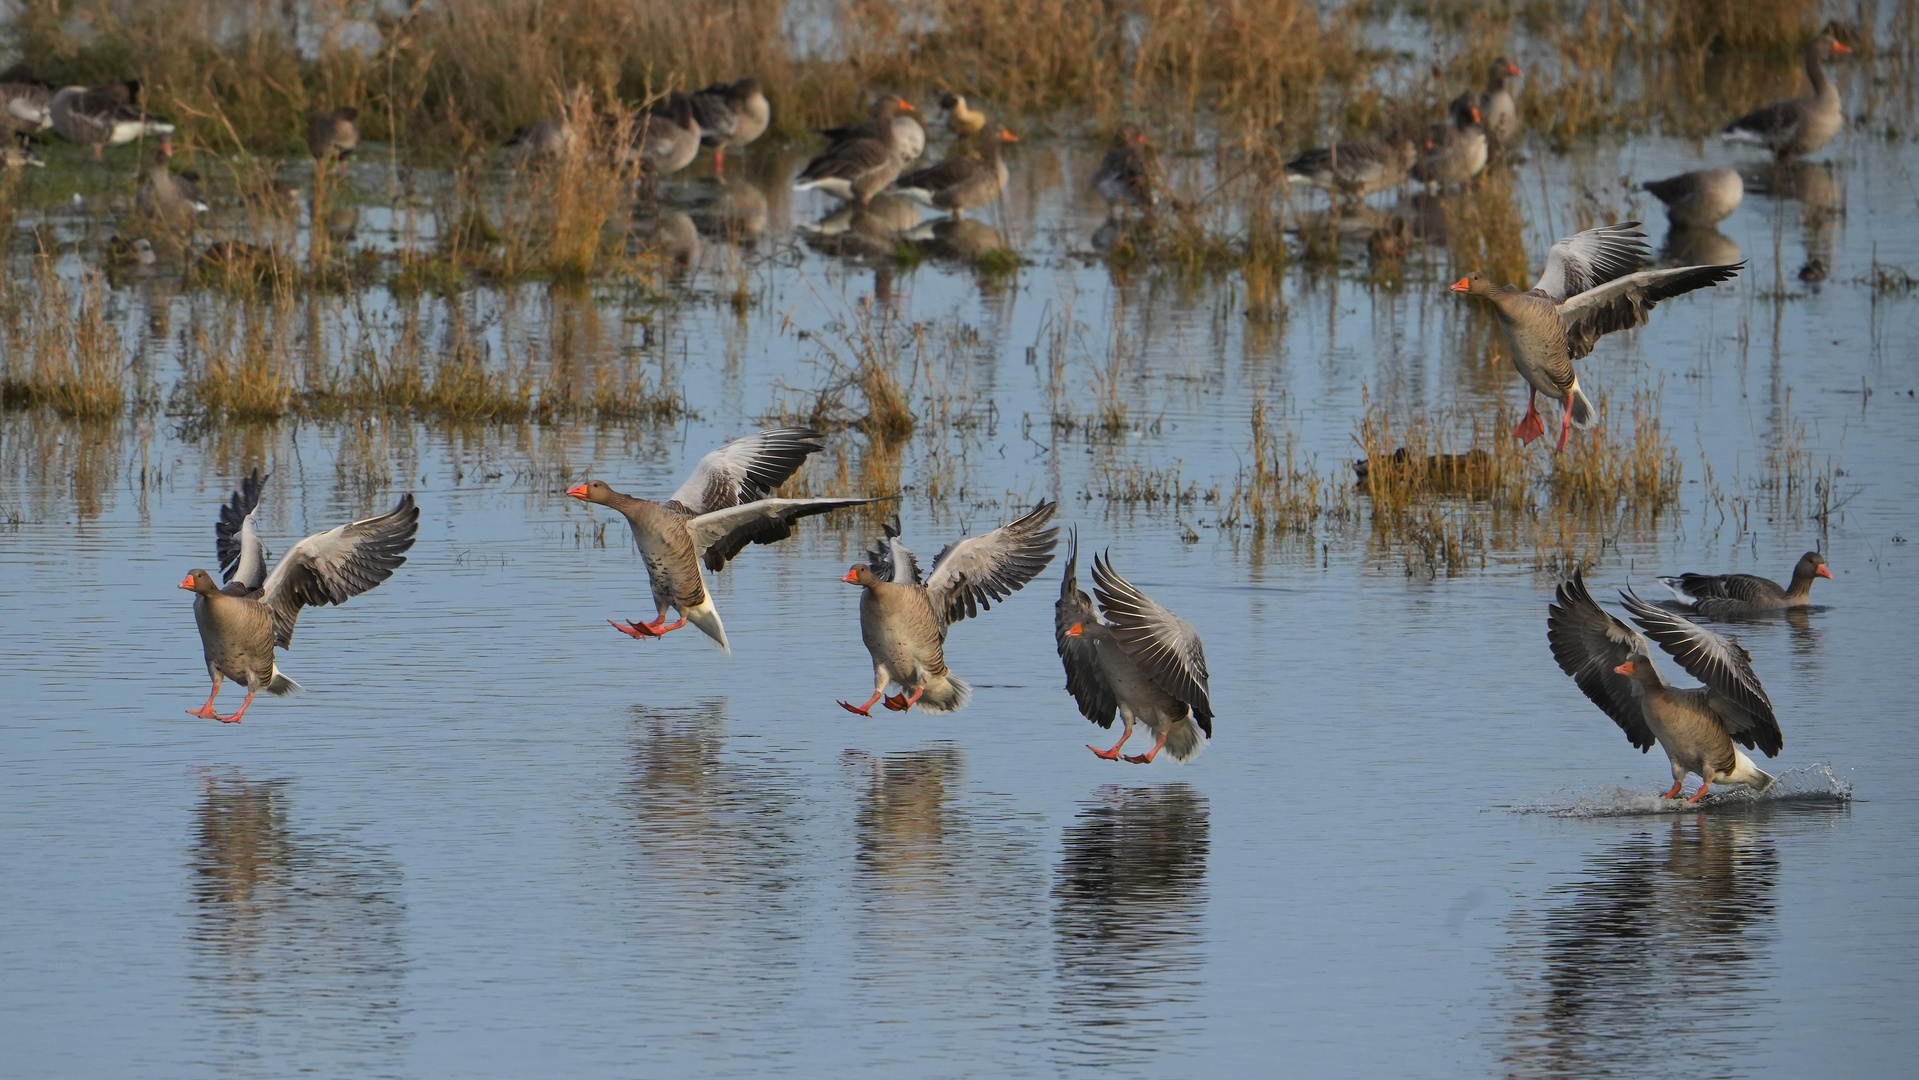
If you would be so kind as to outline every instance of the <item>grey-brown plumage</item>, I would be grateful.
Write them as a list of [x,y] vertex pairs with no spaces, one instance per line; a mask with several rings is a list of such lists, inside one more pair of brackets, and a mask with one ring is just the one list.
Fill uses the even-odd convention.
[[1127,123],[1120,126],[1115,135],[1113,144],[1094,173],[1091,182],[1094,189],[1114,208],[1130,204],[1150,211],[1158,203],[1158,188],[1151,153],[1151,143],[1145,133],[1135,124]]
[[1679,599],[1692,605],[1692,610],[1709,618],[1803,607],[1810,605],[1810,592],[1815,578],[1832,578],[1822,553],[1808,550],[1795,565],[1788,586],[1783,587],[1769,579],[1747,574],[1709,575],[1690,573],[1659,578]]
[[1586,695],[1620,726],[1635,747],[1647,752],[1656,741],[1668,754],[1674,783],[1665,798],[1677,797],[1688,772],[1701,776],[1703,783],[1690,801],[1697,802],[1714,782],[1739,784],[1763,791],[1773,780],[1734,747],[1735,742],[1773,758],[1784,745],[1770,701],[1750,667],[1750,655],[1733,640],[1721,637],[1682,617],[1645,603],[1627,590],[1620,597],[1637,624],[1703,686],[1688,690],[1665,685],[1653,665],[1645,638],[1597,606],[1586,589],[1581,575],[1577,573],[1556,592],[1556,603],[1549,606],[1548,637],[1556,661]]
[[979,157],[965,156],[948,157],[936,165],[899,177],[892,185],[898,194],[930,208],[947,211],[956,219],[965,211],[986,206],[999,197],[1009,179],[1007,167],[1000,154],[1000,143],[1018,141],[1013,133],[995,125],[989,127],[980,137],[982,149]]
[[1483,171],[1489,156],[1489,147],[1480,111],[1469,91],[1456,98],[1449,106],[1449,123],[1434,126],[1419,151],[1412,170],[1414,178],[1429,185],[1465,184]]
[[39,78],[23,64],[16,64],[0,73],[0,139],[22,139],[46,130],[52,126],[50,106],[54,93],[52,86]]
[[169,161],[173,151],[170,143],[162,143],[155,151],[146,169],[146,180],[137,193],[136,206],[141,213],[174,229],[189,228],[197,215],[207,211],[209,206],[199,192],[194,174],[175,174],[170,170]]
[[545,159],[559,159],[573,156],[583,151],[587,142],[586,137],[572,121],[568,108],[563,108],[556,115],[521,126],[511,133],[504,145],[511,150],[516,161],[524,163]]
[[635,147],[642,169],[650,176],[669,175],[683,170],[697,157],[702,141],[702,132],[690,97],[676,93],[669,96],[662,106],[639,118],[635,132]]
[[1502,56],[1494,60],[1489,68],[1488,89],[1478,97],[1482,125],[1487,135],[1495,146],[1503,147],[1510,146],[1520,133],[1521,125],[1511,81],[1521,75],[1520,69],[1507,58]]
[[[217,586],[205,569],[193,569],[179,587],[196,593],[194,609],[212,688],[208,701],[190,715],[239,723],[257,690],[279,695],[297,692],[301,687],[276,669],[274,649],[290,649],[297,618],[303,607],[340,604],[379,585],[403,564],[417,532],[419,514],[412,495],[406,493],[391,512],[309,536],[289,549],[272,572],[262,577],[265,557],[252,522],[264,481],[257,469],[222,509],[216,528],[216,554],[228,578],[225,587]],[[247,699],[232,717],[219,717],[213,706],[225,677],[247,688]]]
[[[1046,527],[1057,508],[1056,502],[1040,502],[1031,512],[990,532],[960,540],[943,548],[922,582],[916,555],[903,544],[897,519],[886,526],[878,547],[867,553],[867,561],[853,566],[842,580],[861,586],[861,636],[875,667],[874,695],[861,705],[839,702],[848,711],[867,716],[872,705],[884,699],[889,710],[904,711],[917,704],[936,714],[960,710],[970,699],[970,687],[948,671],[942,649],[950,625],[980,613],[1024,586],[1046,568],[1057,542],[1058,527]],[[902,687],[897,697],[884,695],[890,683]]]
[[716,172],[723,172],[723,157],[726,150],[744,147],[759,138],[769,126],[771,117],[770,105],[757,78],[747,77],[728,83],[715,83],[690,95],[691,103],[705,145],[713,147]]
[[[897,115],[892,118],[895,152],[903,164],[910,164],[919,158],[924,151],[926,140],[926,130],[914,117]],[[818,130],[814,133],[829,139],[833,145],[858,139],[876,137],[879,133],[875,120],[871,119],[859,123]]]
[[1710,229],[1731,215],[1742,202],[1744,185],[1736,170],[1722,168],[1692,171],[1661,180],[1644,182],[1641,187],[1665,204],[1670,222],[1676,228]]
[[1077,532],[1070,539],[1067,565],[1055,611],[1056,646],[1066,672],[1068,688],[1086,719],[1109,729],[1117,712],[1125,726],[1119,742],[1104,752],[1089,745],[1088,749],[1108,760],[1117,759],[1136,722],[1144,724],[1158,737],[1154,748],[1145,754],[1125,756],[1128,762],[1150,763],[1163,748],[1182,764],[1196,757],[1213,731],[1206,663],[1199,637],[1188,622],[1147,598],[1096,555],[1093,572],[1095,587],[1109,622],[1102,622],[1089,597],[1079,590],[1076,578]]
[[309,122],[308,145],[310,153],[317,162],[339,161],[343,163],[357,148],[360,138],[360,133],[357,125],[358,109],[351,106],[341,106],[330,111],[313,116]]
[[1563,450],[1571,427],[1588,428],[1597,416],[1580,387],[1571,362],[1589,354],[1599,338],[1614,331],[1641,327],[1659,301],[1735,277],[1744,263],[1655,270],[1639,270],[1650,257],[1637,221],[1591,229],[1559,241],[1550,249],[1545,269],[1531,290],[1522,293],[1513,286],[1496,286],[1477,271],[1470,272],[1451,289],[1491,301],[1515,368],[1530,387],[1528,410],[1514,434],[1527,443],[1545,432],[1533,397],[1542,392],[1565,407],[1557,449]]
[[897,132],[892,122],[899,110],[913,107],[898,96],[885,95],[873,105],[872,130],[869,135],[835,144],[808,162],[794,184],[796,190],[817,189],[845,201],[864,204],[899,177],[904,164],[898,153]]
[[[569,489],[570,496],[619,511],[627,520],[648,572],[657,618],[653,623],[608,623],[636,639],[657,637],[692,622],[728,653],[730,648],[719,616],[704,585],[700,565],[716,573],[749,544],[771,544],[790,536],[798,519],[884,499],[862,498],[778,499],[771,494],[800,468],[807,456],[823,449],[820,433],[807,428],[789,427],[765,430],[730,442],[704,456],[670,500],[659,502],[621,494],[597,479]],[[669,609],[681,613],[678,623],[665,624]]]
[[1303,151],[1284,164],[1289,182],[1308,184],[1350,199],[1362,198],[1372,193],[1397,187],[1405,182],[1418,156],[1418,149],[1411,138],[1402,133],[1394,133],[1379,137],[1342,142],[1330,147],[1317,147]]
[[1724,140],[1768,147],[1779,161],[1815,152],[1825,146],[1844,125],[1839,89],[1827,76],[1823,66],[1833,55],[1851,53],[1850,49],[1827,32],[1819,35],[1809,42],[1805,55],[1805,68],[1814,96],[1779,102],[1762,107],[1732,122],[1721,132]]
[[140,101],[141,85],[138,80],[120,79],[98,87],[70,86],[55,93],[48,104],[48,116],[55,131],[69,142],[91,146],[96,160],[101,160],[104,146],[125,144],[143,136],[163,136],[175,131],[173,124],[147,113]]

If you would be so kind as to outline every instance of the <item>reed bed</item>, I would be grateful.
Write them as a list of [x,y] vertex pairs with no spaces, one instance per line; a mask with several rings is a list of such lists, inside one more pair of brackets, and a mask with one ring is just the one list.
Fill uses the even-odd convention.
[[33,258],[29,276],[24,280],[10,275],[0,279],[0,352],[4,352],[4,373],[0,375],[0,401],[10,407],[45,407],[62,416],[92,420],[119,417],[128,406],[128,363],[124,360],[119,333],[106,315],[107,291],[102,274],[88,270],[74,283],[58,274],[50,257]]

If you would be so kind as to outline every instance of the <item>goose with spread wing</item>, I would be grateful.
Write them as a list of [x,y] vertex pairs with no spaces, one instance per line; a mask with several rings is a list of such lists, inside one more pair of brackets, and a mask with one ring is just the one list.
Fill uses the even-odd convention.
[[[616,510],[627,519],[647,569],[658,617],[652,623],[607,621],[633,639],[656,638],[692,622],[727,653],[731,652],[720,617],[704,584],[700,566],[717,573],[750,543],[771,544],[791,536],[797,520],[847,507],[883,501],[879,498],[775,498],[772,494],[798,470],[809,455],[824,449],[821,433],[801,426],[765,430],[729,442],[703,456],[688,478],[665,503],[624,495],[595,479],[569,489],[569,496]],[[679,621],[666,624],[669,609],[679,612]]]
[[1187,621],[1150,599],[1112,568],[1110,559],[1095,555],[1092,572],[1097,597],[1108,621],[1102,622],[1090,598],[1079,589],[1076,578],[1077,533],[1069,541],[1069,553],[1055,616],[1056,645],[1067,675],[1067,687],[1086,719],[1109,730],[1117,712],[1125,726],[1120,740],[1106,751],[1087,745],[1098,758],[1117,760],[1137,721],[1158,735],[1154,747],[1145,754],[1124,756],[1127,762],[1149,764],[1163,748],[1180,764],[1196,758],[1213,732],[1206,661],[1199,635]]
[[[289,549],[269,575],[266,571],[266,554],[254,524],[265,480],[256,468],[222,509],[216,528],[216,553],[225,584],[217,587],[207,570],[194,568],[178,586],[195,593],[194,612],[213,689],[205,703],[188,714],[238,724],[259,689],[280,696],[302,689],[276,667],[275,648],[290,649],[295,623],[302,606],[340,604],[383,583],[403,563],[417,532],[419,513],[412,494],[404,494],[392,512],[311,535]],[[231,716],[219,716],[213,705],[225,677],[248,689],[243,705]]]
[[[867,553],[867,562],[855,564],[842,580],[863,588],[860,606],[862,637],[875,667],[874,695],[861,705],[839,701],[844,709],[866,717],[882,698],[889,709],[903,712],[917,704],[934,713],[956,712],[970,700],[971,687],[948,670],[942,649],[952,623],[975,615],[1022,588],[1047,567],[1058,540],[1058,527],[1046,527],[1057,509],[1057,502],[1040,502],[1031,512],[994,530],[946,545],[922,581],[916,556],[901,541],[897,518],[886,526],[879,547]],[[902,692],[889,698],[884,694],[889,684],[899,684]]]
[[[1678,797],[1688,772],[1702,777],[1702,785],[1689,801],[1698,803],[1713,783],[1742,785],[1762,792],[1774,781],[1734,746],[1735,742],[1773,758],[1783,749],[1783,738],[1770,701],[1750,665],[1750,656],[1734,639],[1724,638],[1677,614],[1647,604],[1629,590],[1621,591],[1621,600],[1646,637],[1597,606],[1577,572],[1557,589],[1556,603],[1549,606],[1548,637],[1555,660],[1587,696],[1619,725],[1634,746],[1647,753],[1656,741],[1668,754],[1674,783],[1664,798]],[[1654,669],[1647,635],[1704,686],[1683,690],[1666,684]]]
[[1658,578],[1677,598],[1691,605],[1694,612],[1711,617],[1757,613],[1810,606],[1810,590],[1816,578],[1833,578],[1824,557],[1819,551],[1807,551],[1795,565],[1789,585],[1784,587],[1769,579],[1747,574],[1710,575],[1689,573]]
[[1514,365],[1529,386],[1529,406],[1513,435],[1526,443],[1544,434],[1544,423],[1535,406],[1538,393],[1563,403],[1563,416],[1556,450],[1564,451],[1572,427],[1589,428],[1597,415],[1581,388],[1571,363],[1588,355],[1602,335],[1644,325],[1657,302],[1736,277],[1744,263],[1641,270],[1651,257],[1638,222],[1626,222],[1587,230],[1553,244],[1544,271],[1531,289],[1522,293],[1514,286],[1498,286],[1475,270],[1450,287],[1455,291],[1491,301]]

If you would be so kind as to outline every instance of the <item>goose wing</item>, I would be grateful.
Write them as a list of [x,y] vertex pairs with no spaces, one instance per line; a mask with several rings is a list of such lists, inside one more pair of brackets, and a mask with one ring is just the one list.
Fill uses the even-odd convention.
[[915,585],[923,583],[916,555],[903,542],[899,516],[895,514],[891,520],[882,524],[883,535],[874,548],[866,552],[868,567],[883,580],[895,583]]
[[805,427],[781,427],[730,440],[701,458],[690,475],[675,492],[670,500],[696,516],[767,498],[798,470],[808,456],[823,449],[822,433]]
[[402,496],[394,510],[382,516],[356,521],[303,539],[286,553],[264,583],[262,600],[270,609],[277,646],[289,649],[297,616],[304,605],[340,604],[379,585],[406,561],[403,554],[413,545],[420,515],[411,492]]
[[1694,266],[1637,272],[1597,285],[1560,302],[1558,308],[1564,328],[1570,358],[1579,359],[1589,354],[1599,338],[1614,331],[1644,326],[1650,312],[1659,301],[1734,278],[1746,263]]
[[980,159],[969,157],[953,157],[898,178],[894,183],[895,189],[918,189],[930,192],[936,192],[956,186],[986,172],[990,167]]
[[1066,688],[1073,697],[1083,715],[1103,728],[1110,728],[1118,708],[1117,699],[1099,666],[1095,643],[1089,635],[1068,637],[1067,631],[1077,624],[1087,628],[1100,623],[1092,599],[1079,589],[1076,578],[1077,538],[1076,529],[1069,533],[1069,552],[1059,598],[1055,608],[1055,633],[1057,650],[1066,673]]
[[1556,302],[1563,302],[1607,282],[1637,271],[1651,259],[1639,221],[1630,221],[1584,231],[1558,241],[1549,250],[1545,267],[1532,290],[1542,291]]
[[1710,690],[1709,703],[1732,738],[1749,748],[1757,748],[1771,758],[1783,749],[1783,738],[1771,703],[1750,665],[1750,654],[1739,644],[1681,616],[1649,604],[1629,590],[1621,593],[1622,600],[1636,623],[1692,676],[1700,680]]
[[1573,678],[1583,693],[1619,725],[1634,747],[1647,752],[1656,741],[1644,714],[1644,691],[1632,677],[1616,673],[1615,668],[1647,650],[1639,633],[1598,607],[1577,571],[1557,588],[1555,604],[1549,605],[1548,638],[1555,660],[1564,672]]
[[960,540],[941,549],[926,582],[927,593],[940,617],[942,628],[975,615],[1018,590],[1044,570],[1057,543],[1058,527],[1044,528],[1058,507],[1056,502],[1041,501],[1031,512],[990,532]]
[[1184,619],[1150,599],[1114,570],[1107,559],[1095,555],[1092,574],[1100,606],[1127,656],[1163,691],[1188,705],[1201,729],[1211,738],[1213,712],[1210,706],[1209,677],[1202,644],[1196,630]]
[[698,515],[687,521],[686,527],[708,570],[719,571],[749,543],[771,544],[789,537],[797,520],[846,507],[868,504],[898,497],[889,496],[878,498],[821,498],[787,499],[764,498]]
[[239,583],[249,591],[261,589],[266,577],[266,552],[255,530],[254,515],[259,505],[265,478],[257,466],[221,508],[216,528],[216,551],[224,583]]

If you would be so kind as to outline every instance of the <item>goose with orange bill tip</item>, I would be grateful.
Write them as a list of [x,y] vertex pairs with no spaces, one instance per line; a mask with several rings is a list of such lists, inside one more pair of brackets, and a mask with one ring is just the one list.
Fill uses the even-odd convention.
[[911,104],[894,95],[886,95],[874,102],[870,134],[833,145],[809,161],[794,184],[795,191],[817,189],[844,201],[863,205],[898,178],[904,166],[899,150],[898,133],[893,121],[899,111],[912,109]]
[[1746,614],[1806,607],[1810,605],[1810,592],[1815,578],[1833,578],[1822,553],[1808,550],[1796,563],[1788,586],[1784,587],[1769,579],[1747,574],[1709,575],[1690,573],[1658,578],[1678,599],[1691,605],[1693,611],[1710,617]]
[[981,135],[981,157],[963,156],[948,157],[936,165],[899,177],[894,183],[895,193],[929,208],[947,211],[954,218],[960,218],[964,211],[981,208],[998,199],[1009,179],[1008,169],[1000,153],[1000,144],[1018,141],[1016,136],[1002,127],[991,125]]
[[1835,55],[1849,54],[1852,50],[1826,31],[1809,41],[1804,61],[1814,96],[1777,102],[1758,109],[1732,122],[1721,132],[1724,141],[1763,146],[1771,150],[1778,161],[1816,152],[1827,144],[1843,126],[1844,120],[1838,87],[1827,75],[1823,65]]

